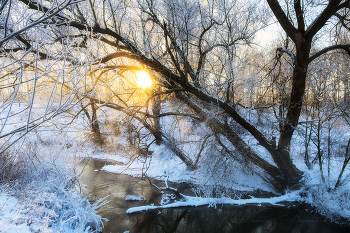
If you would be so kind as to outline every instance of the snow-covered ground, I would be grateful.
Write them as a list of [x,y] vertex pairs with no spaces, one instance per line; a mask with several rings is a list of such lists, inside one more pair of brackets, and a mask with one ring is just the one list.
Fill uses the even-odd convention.
[[66,193],[52,192],[41,190],[27,190],[22,195],[29,195],[26,197],[19,197],[15,193],[10,193],[8,188],[0,187],[0,232],[13,233],[43,232],[47,233],[56,232],[64,232],[68,233],[83,232],[93,232],[101,230],[102,220],[100,216],[94,214],[94,211],[102,204],[104,204],[102,200],[92,205],[83,197],[72,191],[66,191]]
[[[85,151],[85,146],[80,128],[72,129],[60,123],[68,122],[64,117],[54,119],[53,124],[49,122],[40,126],[24,136],[5,153],[1,156],[0,165],[1,169],[0,186],[0,232],[12,233],[35,232],[65,232],[69,233],[84,232],[100,232],[105,220],[95,213],[96,209],[101,205],[106,204],[104,199],[91,204],[79,191],[79,174],[76,174],[76,166],[84,155]],[[19,114],[23,104],[14,104],[11,110],[13,115],[7,119],[7,125],[2,130],[2,134],[21,126],[21,122],[26,121],[25,113]],[[38,107],[40,112],[40,106],[33,106],[33,112]],[[24,134],[18,133],[19,138]],[[5,166],[8,161],[9,165]]]
[[[6,193],[0,193],[0,227],[4,233],[5,232],[14,233],[31,232],[31,228],[30,225],[39,224],[34,222],[33,224],[33,220],[29,218],[26,214],[28,211],[28,209],[23,209],[21,203],[18,203],[18,199]],[[47,226],[44,225],[38,229],[34,230],[39,230],[43,232],[50,232]]]

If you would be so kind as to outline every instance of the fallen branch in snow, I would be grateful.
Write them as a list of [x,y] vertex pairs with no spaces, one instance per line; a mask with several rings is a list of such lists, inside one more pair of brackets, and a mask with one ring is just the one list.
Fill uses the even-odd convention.
[[195,197],[187,196],[183,195],[185,201],[180,201],[160,206],[149,205],[129,208],[126,212],[128,214],[140,213],[141,212],[153,210],[157,210],[170,208],[187,207],[193,207],[204,206],[208,205],[208,207],[216,207],[216,205],[221,205],[225,204],[234,205],[257,204],[263,204],[278,205],[282,206],[284,205],[279,203],[283,202],[300,201],[304,200],[300,196],[301,190],[295,191],[281,196],[268,198],[261,198],[241,199],[235,200],[227,197],[217,198],[207,198]]
[[157,185],[153,184],[151,180],[146,175],[146,177],[148,180],[151,186],[152,186],[158,190],[161,194],[164,194],[164,191],[171,191],[175,193],[175,195],[179,198],[185,199],[186,197],[186,196],[182,194],[176,189],[168,186],[167,182],[167,178],[165,181],[165,187],[158,187]]

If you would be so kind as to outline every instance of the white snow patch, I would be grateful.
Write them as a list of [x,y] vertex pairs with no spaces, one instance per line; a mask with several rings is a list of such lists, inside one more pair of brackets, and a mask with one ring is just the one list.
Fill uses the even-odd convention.
[[[21,205],[19,204],[17,199],[8,195],[4,193],[0,193],[0,232],[15,233],[21,233],[32,232],[29,226],[32,222],[31,221],[27,216],[26,218],[26,209],[21,209]],[[41,232],[51,232],[51,230],[47,228],[45,229],[40,229],[44,231]]]
[[129,208],[126,213],[130,214],[149,210],[156,209],[177,208],[175,207],[203,206],[207,205],[211,207],[222,204],[238,205],[253,204],[260,204],[283,205],[278,203],[289,201],[301,201],[302,199],[299,195],[301,191],[295,191],[281,196],[268,198],[262,198],[240,199],[237,200],[225,197],[219,198],[207,198],[197,197],[185,196],[185,200],[159,206],[149,205]]
[[127,195],[125,198],[126,201],[139,201],[146,200],[144,196],[140,194],[139,196],[131,195]]

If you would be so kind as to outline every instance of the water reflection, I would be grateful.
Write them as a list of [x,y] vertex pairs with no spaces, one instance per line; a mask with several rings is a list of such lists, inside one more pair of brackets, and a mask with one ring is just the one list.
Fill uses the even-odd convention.
[[323,217],[316,214],[308,213],[301,209],[293,208],[271,207],[262,207],[250,205],[242,206],[234,206],[227,205],[214,208],[202,207],[182,209],[172,209],[162,210],[161,213],[153,211],[146,214],[132,217],[137,219],[131,232],[168,232],[199,232],[203,233],[216,232],[254,233],[263,232],[303,233],[308,232],[350,232],[350,228],[326,221]]
[[[93,160],[82,164],[81,168],[86,164],[81,181],[83,185],[88,185],[85,192],[92,200],[102,198],[108,195],[109,203],[98,210],[98,213],[103,217],[109,219],[105,224],[104,232],[119,232],[142,233],[155,232],[167,233],[174,232],[193,233],[228,232],[243,233],[277,232],[290,233],[318,232],[322,233],[335,232],[350,232],[350,227],[336,224],[328,221],[322,216],[310,211],[306,211],[309,207],[295,203],[295,206],[290,205],[290,207],[245,205],[243,206],[220,205],[215,208],[209,207],[183,208],[156,210],[139,214],[127,215],[126,210],[131,207],[155,203],[157,206],[160,199],[159,193],[150,186],[148,181],[125,175],[118,175],[99,170],[106,164],[111,164],[111,162],[100,160]],[[139,196],[141,193],[147,200],[134,202],[125,201],[126,195],[132,195]],[[189,186],[183,184],[176,187],[182,192],[189,193]],[[162,185],[160,181],[151,181],[158,185]]]

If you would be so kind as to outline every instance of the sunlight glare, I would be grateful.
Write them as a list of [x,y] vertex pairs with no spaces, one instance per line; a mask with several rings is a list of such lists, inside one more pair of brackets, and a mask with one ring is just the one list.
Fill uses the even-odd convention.
[[149,75],[146,71],[140,71],[136,72],[137,81],[137,85],[141,88],[150,88],[152,85],[152,81]]

